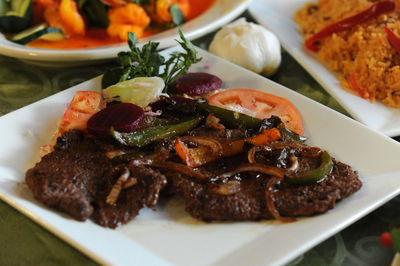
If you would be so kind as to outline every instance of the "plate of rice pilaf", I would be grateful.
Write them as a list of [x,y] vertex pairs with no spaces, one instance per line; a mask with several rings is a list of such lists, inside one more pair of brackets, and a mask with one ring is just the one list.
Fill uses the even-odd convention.
[[356,119],[372,128],[390,136],[400,136],[400,0],[394,0],[371,1],[365,0],[322,0],[310,2],[306,1],[284,0],[277,3],[271,0],[257,0],[252,2],[249,8],[251,14],[256,20],[276,33],[287,51]]
[[[341,21],[359,14],[370,15],[376,17],[361,24],[362,19],[352,19],[356,25],[350,29],[339,32],[332,31],[330,35],[318,41],[315,49],[321,59],[328,63],[331,70],[338,71],[344,74],[339,77],[343,86],[355,90],[363,98],[373,101],[377,100],[391,107],[400,108],[400,58],[399,53],[391,43],[384,28],[400,33],[400,22],[399,18],[400,0],[396,8],[393,1],[382,1],[374,4],[367,0],[359,1],[327,0],[321,0],[317,3],[308,3],[296,12],[295,21],[300,25],[302,33],[307,40],[331,25],[341,25]],[[381,8],[382,12],[374,12],[372,8],[376,9]]]

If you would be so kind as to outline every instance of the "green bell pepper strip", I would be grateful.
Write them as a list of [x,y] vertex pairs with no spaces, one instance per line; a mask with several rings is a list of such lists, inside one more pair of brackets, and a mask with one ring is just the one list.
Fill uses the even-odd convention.
[[120,143],[127,146],[131,146],[142,147],[154,142],[165,138],[170,137],[178,136],[184,134],[195,127],[200,123],[202,119],[201,116],[193,119],[183,122],[176,124],[170,124],[158,125],[151,127],[137,130],[133,132],[127,133],[122,133],[111,129],[111,135]]
[[[240,113],[229,110],[215,106],[210,105],[208,102],[199,102],[199,106],[209,112],[213,114],[218,118],[222,120],[222,122],[228,126],[233,128],[240,127],[248,129],[258,127],[262,124],[262,120],[254,117],[249,116],[245,114]],[[284,127],[283,126],[278,127],[279,131],[283,134],[289,135],[293,140],[300,142],[306,142],[307,138],[299,135]]]
[[285,181],[292,184],[307,184],[317,182],[325,177],[329,174],[333,166],[332,158],[331,157],[327,151],[323,151],[322,155],[321,156],[321,160],[322,160],[320,165],[318,168],[309,170],[303,173],[302,173],[295,175],[285,177]]
[[283,127],[278,127],[278,130],[282,133],[280,134],[285,134],[289,136],[294,140],[300,142],[304,142],[308,139],[306,137],[299,135],[286,128],[282,126]]
[[397,252],[400,253],[400,228],[393,228],[390,233],[392,240],[393,245],[393,249]]
[[207,102],[199,102],[199,106],[205,110],[211,113],[221,120],[223,123],[229,127],[233,128],[240,127],[248,129],[259,127],[262,124],[262,120],[257,118],[252,117],[242,113],[236,112],[215,106],[211,105]]

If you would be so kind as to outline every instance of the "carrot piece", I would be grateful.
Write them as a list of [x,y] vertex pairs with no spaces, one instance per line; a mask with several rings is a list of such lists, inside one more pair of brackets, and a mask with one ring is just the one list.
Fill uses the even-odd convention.
[[281,138],[281,135],[279,130],[275,128],[267,130],[266,128],[261,134],[249,138],[227,142],[223,143],[223,152],[224,156],[232,156],[240,153],[243,152],[244,148],[244,144],[247,142],[252,144],[255,146],[259,146],[266,145],[272,142]]
[[[175,149],[179,156],[187,165],[188,166],[192,168],[200,166],[210,161],[207,155],[208,149],[204,147],[196,148],[188,148],[183,142],[183,141],[178,138],[177,138],[175,142]],[[217,158],[211,158],[214,160]]]

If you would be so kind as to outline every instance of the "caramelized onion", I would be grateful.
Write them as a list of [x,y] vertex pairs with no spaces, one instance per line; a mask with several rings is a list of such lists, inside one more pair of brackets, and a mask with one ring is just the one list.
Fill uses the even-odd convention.
[[110,205],[114,205],[116,202],[126,180],[130,177],[130,172],[128,168],[125,168],[124,171],[113,186],[111,190],[106,199],[106,203]]
[[310,157],[314,158],[320,156],[322,152],[322,150],[320,148],[316,147],[307,147],[302,149],[302,155],[306,157]]
[[263,151],[271,151],[277,149],[283,149],[287,147],[296,148],[300,150],[302,155],[302,156],[309,157],[317,157],[321,154],[322,150],[320,148],[314,147],[310,147],[306,146],[303,144],[295,142],[275,142],[268,145],[260,146],[255,146],[250,149],[248,153],[248,161],[251,163],[257,163],[256,159],[255,161],[255,156],[256,152]]
[[183,164],[165,161],[157,161],[149,159],[135,159],[130,162],[130,166],[140,166],[144,165],[149,166],[176,171],[188,176],[194,177],[200,180],[205,180],[207,177],[201,173],[195,170],[190,168]]
[[217,157],[222,156],[222,145],[219,140],[212,138],[208,137],[194,136],[184,136],[180,138],[182,141],[196,144],[200,146],[207,147],[210,151],[210,156],[213,157]]
[[218,139],[208,137],[196,136],[184,136],[180,138],[183,141],[196,144],[198,145],[205,146],[211,149],[213,153],[215,153],[219,155],[222,155],[222,146]]
[[249,163],[257,163],[255,159],[255,153],[261,150],[268,150],[269,146],[255,146],[251,148],[248,152],[248,159]]
[[282,217],[279,213],[277,209],[276,209],[274,196],[273,191],[274,186],[279,182],[279,179],[275,177],[271,177],[268,181],[266,185],[265,192],[266,205],[268,210],[275,219],[285,223],[292,222],[296,221],[296,219],[292,217]]
[[234,170],[230,172],[223,173],[222,175],[219,175],[219,177],[224,178],[228,178],[241,172],[257,172],[268,175],[273,176],[279,179],[283,179],[284,178],[285,170],[277,167],[262,164],[256,163],[248,163],[250,164],[245,164],[240,166]]
[[299,166],[298,158],[293,154],[291,154],[289,158],[292,163],[292,165],[288,168],[286,169],[289,174],[295,172]]

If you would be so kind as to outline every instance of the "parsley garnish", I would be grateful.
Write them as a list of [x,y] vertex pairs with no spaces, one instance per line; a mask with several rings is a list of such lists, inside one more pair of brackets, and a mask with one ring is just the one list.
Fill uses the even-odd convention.
[[105,88],[118,82],[128,80],[137,77],[146,77],[159,76],[164,80],[166,87],[165,92],[178,76],[187,72],[191,65],[200,61],[202,59],[197,56],[197,52],[191,42],[185,38],[180,29],[179,30],[179,34],[182,41],[176,40],[184,50],[183,52],[179,51],[172,52],[167,60],[159,53],[158,49],[159,43],[151,41],[144,45],[141,49],[136,46],[139,41],[135,34],[136,33],[128,33],[128,44],[131,51],[123,52],[119,52],[117,60],[120,66],[106,71],[102,80],[102,87]]

